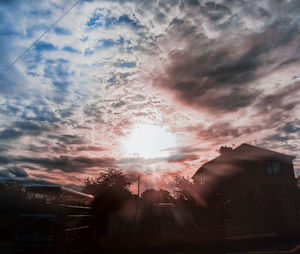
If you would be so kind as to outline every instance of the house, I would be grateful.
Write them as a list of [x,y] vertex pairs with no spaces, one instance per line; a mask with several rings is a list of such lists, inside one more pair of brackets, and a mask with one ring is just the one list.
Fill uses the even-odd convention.
[[218,193],[224,205],[224,218],[227,234],[240,236],[250,234],[274,233],[278,234],[293,233],[300,229],[299,220],[296,213],[300,210],[296,207],[296,202],[299,191],[293,167],[293,161],[295,157],[247,144],[242,144],[234,149],[227,147],[221,147],[219,156],[201,166],[192,177],[199,195],[204,199],[210,196],[214,193]]
[[247,144],[243,144],[234,149],[227,147],[221,147],[219,156],[201,166],[192,177],[195,184],[206,185],[211,186],[211,189],[216,189],[229,198],[249,193],[260,195],[265,194],[272,195],[278,193],[288,193],[295,192],[297,184],[293,167],[293,161],[295,157]]

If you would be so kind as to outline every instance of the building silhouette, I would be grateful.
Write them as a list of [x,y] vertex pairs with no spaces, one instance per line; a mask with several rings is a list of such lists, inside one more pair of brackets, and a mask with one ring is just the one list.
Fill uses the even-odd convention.
[[192,177],[196,186],[198,191],[198,195],[203,196],[204,199],[217,193],[223,204],[224,212],[225,231],[230,236],[254,235],[266,233],[279,234],[295,234],[299,229],[299,208],[297,204],[299,193],[293,167],[293,160],[295,157],[247,144],[243,144],[234,149],[227,147],[221,147],[219,156],[201,166]]

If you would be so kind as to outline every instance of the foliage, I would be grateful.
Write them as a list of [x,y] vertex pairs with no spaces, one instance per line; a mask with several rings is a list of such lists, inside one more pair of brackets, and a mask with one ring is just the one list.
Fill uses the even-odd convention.
[[126,203],[132,195],[129,189],[134,181],[127,176],[120,170],[116,168],[109,168],[104,171],[100,171],[98,177],[94,178],[86,178],[84,181],[84,187],[83,192],[94,195],[93,209],[94,209],[95,221],[96,235],[102,235],[106,233],[108,229],[108,225],[109,219],[110,214],[121,209]]
[[94,194],[100,190],[98,189],[107,189],[124,190],[129,191],[130,186],[131,186],[134,181],[127,176],[120,170],[116,168],[108,168],[108,169],[104,171],[100,171],[99,175],[95,178],[91,178],[89,177],[85,179],[84,178],[84,182],[85,186],[83,191],[90,194]]
[[191,178],[182,176],[176,176],[174,180],[173,187],[174,185],[174,192],[177,199],[181,199],[186,201],[190,201],[194,200],[193,195],[195,187],[193,182]]
[[166,203],[173,202],[174,200],[175,199],[171,196],[169,191],[160,189],[161,190],[150,189],[148,189],[142,193],[141,196],[141,197],[146,204],[151,205],[149,204]]
[[131,193],[129,189],[132,184],[135,181],[126,175],[119,169],[115,168],[109,168],[104,171],[100,171],[98,177],[94,178],[86,178],[84,181],[85,186],[83,190],[86,193],[94,195],[95,199],[94,203],[97,209],[103,212],[107,212],[109,213],[119,209],[130,197]]

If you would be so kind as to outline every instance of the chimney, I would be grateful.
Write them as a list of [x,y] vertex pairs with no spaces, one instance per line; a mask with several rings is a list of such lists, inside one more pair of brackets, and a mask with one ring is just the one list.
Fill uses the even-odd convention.
[[219,150],[219,152],[221,155],[224,154],[231,152],[233,149],[232,147],[222,146],[221,146]]

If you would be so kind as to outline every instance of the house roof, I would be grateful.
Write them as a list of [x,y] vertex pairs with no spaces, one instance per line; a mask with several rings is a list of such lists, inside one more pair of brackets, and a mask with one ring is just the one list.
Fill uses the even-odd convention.
[[244,153],[246,156],[251,157],[251,155],[258,155],[261,157],[278,157],[284,158],[290,160],[294,160],[295,158],[295,156],[285,154],[274,151],[267,149],[255,146],[249,144],[243,143],[243,144],[234,149],[233,151],[238,151],[236,152]]
[[232,150],[221,154],[215,158],[207,162],[200,167],[193,176],[192,178],[202,170],[205,168],[209,168],[210,165],[216,163],[216,164],[221,163],[232,163],[238,160],[254,160],[273,157],[280,159],[291,160],[295,159],[295,156],[288,155],[270,150],[263,148],[244,143]]

